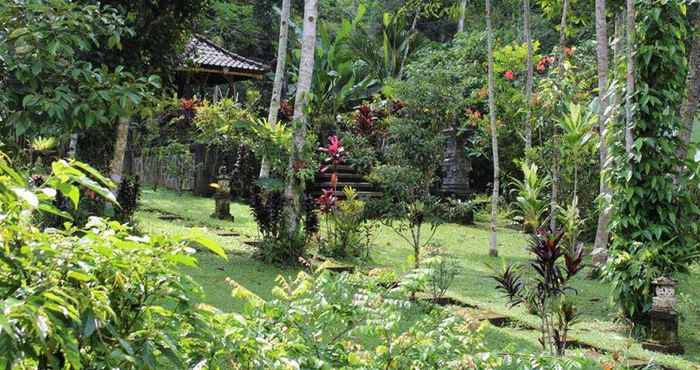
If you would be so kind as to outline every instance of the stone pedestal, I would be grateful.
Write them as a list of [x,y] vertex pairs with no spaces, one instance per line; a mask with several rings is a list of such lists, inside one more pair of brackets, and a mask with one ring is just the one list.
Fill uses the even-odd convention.
[[680,354],[684,353],[684,349],[679,340],[678,335],[678,314],[675,310],[676,301],[675,290],[676,282],[671,279],[664,277],[655,279],[652,283],[655,294],[651,311],[648,313],[650,322],[649,335],[648,339],[642,343],[642,347],[648,350],[671,354]]
[[441,191],[445,196],[451,196],[460,199],[466,199],[469,195],[470,191],[469,182],[469,175],[471,171],[471,165],[464,154],[464,149],[466,145],[468,134],[461,132],[453,126],[443,131],[446,135],[447,139],[444,156],[443,165],[443,173]]

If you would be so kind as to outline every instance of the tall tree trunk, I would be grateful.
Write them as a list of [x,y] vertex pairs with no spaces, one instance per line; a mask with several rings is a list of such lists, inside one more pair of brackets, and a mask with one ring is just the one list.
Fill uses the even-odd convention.
[[600,147],[599,151],[600,159],[600,196],[602,201],[598,219],[596,235],[594,245],[594,250],[599,249],[607,249],[609,232],[608,225],[611,217],[610,200],[611,191],[609,182],[607,178],[607,168],[609,156],[607,139],[608,119],[606,112],[608,108],[608,45],[607,26],[605,10],[605,0],[595,0],[596,36],[597,66],[599,97],[599,110],[598,115],[599,125]]
[[[632,149],[634,142],[634,113],[633,98],[635,90],[634,56],[635,48],[634,40],[635,32],[635,13],[634,4],[635,0],[626,0],[626,60],[627,58],[626,75],[625,104],[625,148],[628,159],[632,153]],[[700,48],[698,49],[700,53]]]
[[696,15],[693,23],[694,33],[690,49],[688,71],[686,81],[686,85],[688,89],[686,98],[681,108],[681,118],[682,122],[680,136],[681,142],[677,151],[679,158],[686,158],[688,154],[688,146],[690,142],[693,126],[700,102],[700,34],[700,14]]
[[533,79],[533,48],[531,36],[530,15],[530,0],[523,0],[523,20],[524,40],[527,46],[527,70],[526,93],[525,91],[527,108],[525,121],[525,147],[526,151],[530,150],[532,146],[532,125],[531,121],[532,113],[532,101]]
[[[554,231],[557,227],[558,202],[560,182],[560,153],[559,149],[560,145],[559,130],[558,125],[555,124],[553,130],[553,145],[554,151],[552,167],[552,177],[550,203],[550,228]],[[568,18],[568,10],[569,4],[568,0],[564,0],[562,6],[562,14],[560,23],[559,56],[558,72],[560,82],[564,82],[565,74],[564,63],[566,56],[565,50],[566,44],[566,31]],[[563,90],[563,83],[559,88]]]
[[464,30],[466,12],[467,0],[461,0],[460,9],[460,17],[458,23],[458,28],[457,32],[461,34]]
[[493,161],[493,189],[491,203],[491,221],[490,228],[491,230],[489,255],[494,257],[498,256],[496,226],[497,228],[497,220],[499,193],[500,182],[499,181],[500,171],[498,149],[498,138],[496,122],[496,115],[494,69],[494,38],[491,11],[491,0],[486,0],[486,17],[488,44],[488,97]]
[[287,235],[291,243],[296,238],[300,226],[301,204],[301,196],[304,190],[304,184],[296,176],[297,166],[302,160],[308,122],[308,118],[305,114],[306,107],[311,86],[314,66],[316,39],[317,0],[305,0],[304,9],[304,20],[300,61],[293,119],[294,128],[292,154],[289,163],[285,195],[287,202],[286,208],[287,220]]
[[75,132],[70,135],[70,137],[68,155],[69,158],[75,159],[77,154],[77,150],[79,134]]
[[[279,36],[276,66],[275,79],[273,85],[272,95],[269,109],[268,120],[270,124],[274,125],[277,123],[277,119],[280,106],[281,95],[286,69],[286,62],[288,38],[288,26],[290,15],[290,8],[291,0],[283,0],[281,12]],[[271,166],[268,159],[263,157],[260,171],[259,178],[268,178],[270,174]]]
[[119,118],[116,130],[116,138],[114,148],[113,157],[110,166],[110,178],[117,186],[122,182],[124,160],[127,144],[130,118],[125,116]]

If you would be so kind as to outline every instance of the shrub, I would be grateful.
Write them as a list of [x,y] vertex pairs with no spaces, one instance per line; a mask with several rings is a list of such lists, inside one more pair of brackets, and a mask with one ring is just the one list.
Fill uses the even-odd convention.
[[541,226],[543,221],[542,217],[549,207],[544,193],[549,183],[548,177],[541,177],[538,172],[539,168],[536,164],[521,163],[521,168],[523,175],[523,180],[512,179],[513,192],[516,194],[516,199],[512,206],[515,219],[522,224],[525,232],[531,233]]
[[466,225],[473,224],[474,218],[474,214],[476,206],[474,202],[470,200],[465,201],[460,199],[448,198],[440,203],[440,209],[439,209],[441,218],[449,222],[457,223]]
[[40,187],[28,186],[26,179],[0,158],[0,246],[4,252],[0,263],[0,315],[0,345],[3,349],[0,365],[5,368],[109,368],[132,369],[191,368],[206,362],[213,368],[220,368],[226,354],[217,351],[219,328],[211,325],[216,314],[213,308],[194,304],[202,290],[188,277],[177,272],[180,265],[196,266],[192,243],[199,244],[225,257],[221,248],[199,237],[172,239],[155,236],[138,237],[132,234],[129,228],[117,222],[91,217],[84,228],[70,226],[64,230],[50,229],[40,230],[27,215],[36,212],[47,212],[66,217],[71,215],[54,207],[51,203],[60,192],[69,199],[74,208],[79,204],[79,186],[85,186],[111,201],[115,200],[108,188],[111,184],[94,170],[78,162],[59,161],[53,164],[53,172]]
[[[553,354],[563,355],[566,349],[568,331],[576,318],[576,309],[565,297],[566,293],[573,290],[568,284],[569,280],[583,268],[582,259],[584,249],[580,246],[572,250],[566,250],[561,243],[563,234],[540,229],[537,233],[533,235],[529,250],[534,257],[528,265],[522,266],[510,264],[492,276],[497,282],[497,289],[505,293],[512,307],[524,303],[531,305],[542,322],[540,343],[544,349],[549,351]],[[534,278],[525,280],[522,276],[522,271],[526,266],[531,267],[535,274]],[[563,266],[560,261],[563,257],[564,261]]]
[[427,274],[426,285],[430,292],[433,300],[437,302],[443,297],[458,275],[461,271],[460,266],[455,257],[445,253],[443,249],[438,246],[433,246],[426,250],[426,257],[423,262],[423,266]]
[[322,205],[321,210],[325,220],[326,230],[326,239],[321,241],[320,252],[327,255],[335,257],[358,256],[368,257],[369,252],[369,246],[371,242],[373,232],[375,228],[372,223],[365,218],[365,202],[359,199],[356,190],[350,187],[346,187],[343,191],[346,199],[335,201],[332,207],[328,207],[328,192],[320,197],[318,202]]

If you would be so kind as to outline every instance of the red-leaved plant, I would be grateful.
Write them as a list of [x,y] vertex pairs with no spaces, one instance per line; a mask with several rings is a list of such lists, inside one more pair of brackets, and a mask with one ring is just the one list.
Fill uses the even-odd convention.
[[[570,250],[563,247],[562,239],[563,233],[559,231],[553,231],[545,229],[539,229],[532,237],[528,251],[535,257],[525,265],[509,264],[499,271],[495,271],[492,277],[497,283],[496,289],[505,293],[511,307],[524,303],[541,318],[541,336],[539,340],[544,349],[558,355],[563,355],[566,349],[568,330],[577,318],[576,308],[566,298],[567,292],[577,292],[568,285],[570,279],[583,269],[583,249],[580,244]],[[522,270],[529,267],[535,272],[533,280],[523,278]]]
[[335,166],[341,164],[344,160],[345,150],[339,138],[335,134],[329,138],[329,142],[327,146],[319,148],[319,150],[327,155],[323,162],[324,164],[322,168],[321,167],[321,172],[326,172],[330,166]]
[[376,119],[371,107],[366,104],[364,104],[359,107],[357,111],[355,120],[356,124],[356,129],[360,134],[367,135],[371,135],[373,132]]

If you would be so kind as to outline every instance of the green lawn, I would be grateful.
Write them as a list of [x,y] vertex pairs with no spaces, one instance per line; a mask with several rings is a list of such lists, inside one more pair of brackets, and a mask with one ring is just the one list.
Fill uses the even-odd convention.
[[[200,268],[187,270],[205,289],[206,301],[224,310],[239,310],[242,303],[230,297],[231,288],[225,281],[226,277],[234,280],[265,299],[271,298],[270,291],[278,275],[293,276],[298,270],[268,265],[252,258],[252,249],[241,242],[256,238],[256,226],[246,205],[233,203],[231,211],[235,218],[235,222],[216,220],[208,216],[213,210],[214,200],[186,195],[179,196],[173,192],[161,190],[144,190],[140,209],[135,218],[140,230],[148,233],[183,234],[193,227],[205,227],[208,234],[230,252],[228,261],[204,253],[200,254]],[[490,271],[486,264],[498,264],[510,261],[524,262],[528,257],[525,250],[526,236],[508,228],[499,228],[499,243],[500,259],[488,257],[488,224],[477,219],[477,224],[469,227],[451,224],[443,225],[436,235],[436,240],[460,261],[463,270],[448,294],[464,301],[508,316],[515,320],[536,325],[537,318],[526,313],[522,308],[508,309],[494,289],[494,283],[487,277]],[[687,318],[682,322],[681,335],[687,354],[683,357],[661,355],[643,350],[640,345],[627,337],[622,326],[615,323],[614,311],[608,301],[608,285],[580,276],[572,283],[579,292],[574,298],[582,315],[582,321],[574,327],[573,336],[577,339],[611,351],[619,351],[630,357],[649,359],[680,369],[700,368],[700,323],[698,310],[689,304]],[[400,273],[410,268],[409,257],[412,253],[411,249],[389,229],[382,227],[377,234],[371,254],[371,264],[393,268]],[[489,348],[502,349],[509,344],[520,350],[536,350],[538,346],[535,332],[521,329],[488,327],[485,332]],[[680,291],[688,297],[697,297],[700,292],[700,278],[695,274],[681,281]],[[183,220],[160,220],[159,216],[162,211],[178,215]],[[241,237],[223,237],[216,234],[235,231]]]

